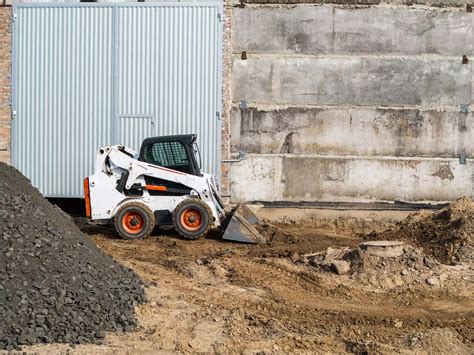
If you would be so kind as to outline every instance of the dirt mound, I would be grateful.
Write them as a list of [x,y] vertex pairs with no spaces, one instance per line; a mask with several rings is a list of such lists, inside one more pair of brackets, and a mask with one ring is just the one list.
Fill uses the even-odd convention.
[[[424,254],[420,248],[401,244],[389,250],[380,248],[380,251],[373,249],[367,250],[363,242],[358,248],[329,248],[325,251],[306,255],[292,261],[297,265],[303,266],[309,271],[346,275],[347,278],[338,281],[356,287],[374,291],[385,291],[397,288],[402,289],[437,288],[451,287],[453,283],[459,281],[459,275],[464,275],[462,269],[441,264],[435,259]],[[388,241],[384,243],[392,243]]]
[[328,233],[343,233],[348,235],[352,235],[357,237],[368,230],[377,232],[386,230],[394,226],[394,221],[391,219],[379,219],[374,216],[360,217],[346,217],[340,216],[335,218],[325,217],[327,218],[316,217],[312,217],[302,220],[293,220],[286,218],[278,223],[278,225],[284,228],[295,226],[302,228],[313,229],[317,229],[321,232]]
[[406,220],[397,223],[394,227],[382,232],[375,232],[368,235],[365,239],[395,239],[407,240],[423,249],[425,253],[431,255],[441,262],[447,264],[452,264],[458,262],[465,262],[472,263],[474,260],[474,248],[472,239],[474,235],[474,202],[467,198],[462,198],[455,201],[448,206],[438,211],[434,212],[422,211],[410,214]]
[[254,226],[262,236],[266,239],[269,244],[292,244],[296,241],[295,237],[288,233],[287,233],[277,226],[270,223],[262,223]]
[[144,301],[144,293],[137,275],[129,269],[122,266],[101,252],[74,224],[63,212],[49,203],[36,189],[32,187],[27,179],[12,167],[0,163],[0,229],[1,233],[0,252],[0,349],[12,349],[24,344],[32,344],[44,342],[63,342],[72,343],[97,342],[104,337],[106,331],[119,331],[132,329],[135,325],[134,312],[134,305]]
[[393,257],[379,257],[371,255],[360,248],[346,255],[347,260],[351,262],[351,278],[363,286],[371,286],[380,289],[391,289],[403,286],[417,286],[434,287],[439,286],[444,277],[440,269],[439,264],[436,260],[424,255],[422,251],[418,248],[404,245],[401,255]]

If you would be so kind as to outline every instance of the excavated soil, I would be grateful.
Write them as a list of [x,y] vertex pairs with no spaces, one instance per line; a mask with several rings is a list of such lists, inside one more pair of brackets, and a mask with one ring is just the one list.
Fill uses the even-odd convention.
[[[63,351],[121,353],[148,352],[259,352],[276,353],[299,352],[359,352],[446,353],[473,354],[474,306],[472,280],[472,264],[465,263],[453,266],[440,263],[434,255],[407,239],[399,256],[388,258],[369,255],[358,248],[365,235],[375,229],[379,232],[395,225],[391,222],[382,223],[368,220],[289,223],[278,225],[265,225],[258,228],[270,239],[269,245],[245,245],[221,241],[216,233],[204,239],[189,242],[178,237],[172,231],[158,230],[147,240],[129,241],[118,239],[113,230],[88,225],[82,220],[76,221],[103,251],[136,271],[146,281],[148,302],[136,308],[139,328],[135,331],[123,334],[109,333],[105,345],[80,345],[73,349],[64,345],[31,346],[24,349],[39,352]],[[347,263],[348,267],[341,275],[334,272],[333,263]]]
[[27,179],[12,167],[0,163],[0,317],[0,349],[14,349],[22,345],[49,342],[83,343],[90,342],[100,342],[108,331],[132,330],[135,326],[134,307],[144,301],[144,292],[141,286],[141,281],[133,271],[121,265],[99,250],[89,237],[82,233],[68,216],[48,202],[37,190],[32,187]]
[[423,249],[425,253],[434,257],[439,261],[446,264],[453,264],[461,262],[474,262],[474,246],[473,242],[474,234],[474,202],[467,198],[462,198],[455,201],[445,208],[435,212],[422,211],[410,214],[406,220],[398,222],[394,227],[382,232],[375,232],[368,235],[366,239],[392,239],[405,240],[418,246]]

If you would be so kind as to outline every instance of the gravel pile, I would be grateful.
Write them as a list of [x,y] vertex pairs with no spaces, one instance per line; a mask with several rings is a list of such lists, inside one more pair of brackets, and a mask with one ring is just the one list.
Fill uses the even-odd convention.
[[64,342],[69,343],[100,342],[106,331],[127,331],[133,329],[136,324],[134,317],[134,305],[144,302],[144,294],[139,277],[131,270],[119,264],[101,252],[89,238],[79,230],[68,216],[48,202],[30,183],[23,175],[10,166],[0,163],[0,339],[0,349],[14,349],[22,345],[49,342]]

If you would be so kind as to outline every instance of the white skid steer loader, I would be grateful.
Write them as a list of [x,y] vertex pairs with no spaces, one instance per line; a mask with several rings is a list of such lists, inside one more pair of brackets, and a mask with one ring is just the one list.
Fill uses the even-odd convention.
[[147,138],[143,142],[139,153],[122,145],[106,146],[98,148],[94,174],[84,179],[84,189],[87,217],[96,224],[108,224],[113,223],[118,234],[123,238],[132,239],[144,238],[150,235],[155,225],[172,225],[181,236],[188,239],[197,239],[205,235],[213,228],[221,230],[223,239],[249,243],[264,243],[266,239],[253,227],[259,220],[243,203],[238,205],[230,211],[226,211],[220,198],[217,180],[214,176],[200,171],[200,156],[195,134]]

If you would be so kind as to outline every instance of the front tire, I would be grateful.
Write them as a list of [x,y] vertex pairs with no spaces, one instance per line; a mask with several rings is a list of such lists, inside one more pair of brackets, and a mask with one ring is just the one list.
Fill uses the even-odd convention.
[[173,223],[177,232],[183,237],[187,239],[198,239],[207,234],[211,227],[212,221],[213,219],[212,212],[206,203],[198,199],[191,198],[183,201],[176,207],[173,213]]
[[114,218],[114,225],[117,232],[123,239],[136,239],[145,238],[149,236],[155,226],[155,219],[154,215],[150,209],[142,203],[134,202],[129,202],[120,207]]

